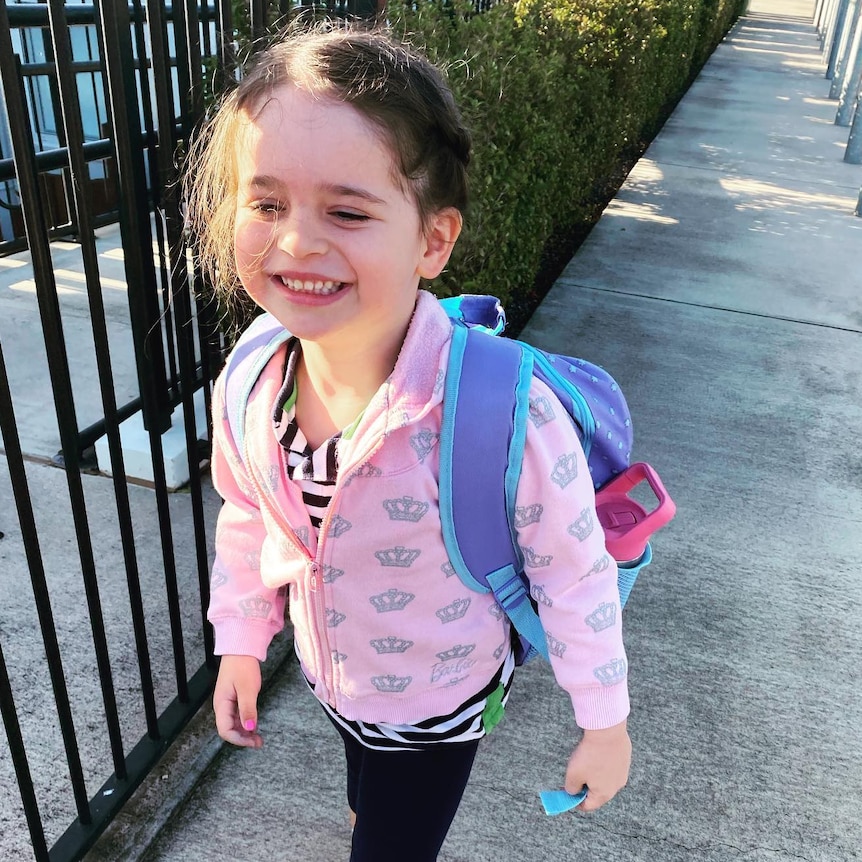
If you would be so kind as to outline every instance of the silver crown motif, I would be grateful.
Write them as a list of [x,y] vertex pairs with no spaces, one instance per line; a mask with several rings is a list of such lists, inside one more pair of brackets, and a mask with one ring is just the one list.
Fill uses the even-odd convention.
[[392,588],[383,593],[378,594],[369,598],[370,603],[374,606],[378,613],[401,611],[415,598],[414,594],[402,591]]
[[555,419],[555,413],[551,404],[548,398],[544,396],[537,397],[539,398],[529,400],[529,418],[537,428],[542,426]]
[[539,522],[544,508],[541,503],[536,503],[531,505],[523,507],[516,507],[515,512],[514,525],[518,530],[532,524]]
[[327,627],[334,628],[340,625],[346,618],[344,614],[330,608],[325,608],[326,623]]
[[260,553],[255,551],[248,551],[243,554],[244,561],[250,571],[260,571]]
[[347,655],[336,650],[331,650],[332,659],[333,663],[338,664],[342,663],[348,658]]
[[447,578],[454,576],[456,573],[455,567],[453,566],[451,562],[447,561],[447,562],[440,566],[441,570]]
[[540,568],[549,566],[553,559],[553,555],[539,555],[531,546],[521,547],[525,560],[525,565],[534,568]]
[[625,660],[621,659],[615,659],[610,662],[594,669],[593,674],[599,681],[602,685],[607,687],[615,685],[621,682],[626,678],[627,672],[627,666]]
[[442,623],[446,624],[462,618],[466,613],[471,603],[471,599],[467,598],[458,598],[449,605],[440,609],[435,612]]
[[369,462],[364,462],[360,467],[355,470],[351,476],[351,478],[379,478],[382,474],[382,470]]
[[385,654],[404,653],[415,644],[413,641],[392,636],[384,638],[374,639],[369,642],[373,649],[379,654]]
[[404,568],[410,567],[415,561],[421,553],[420,549],[408,549],[401,546],[397,546],[394,548],[385,549],[375,552],[375,556],[379,561],[382,566]]
[[439,438],[439,434],[431,431],[427,429],[423,429],[415,435],[410,438],[410,442],[420,461],[424,461],[425,457],[433,450]]
[[447,650],[436,654],[439,660],[442,662],[452,661],[464,658],[470,655],[475,650],[475,644],[465,645],[458,644]]
[[591,508],[584,508],[578,517],[579,518],[567,527],[567,532],[576,538],[580,541],[584,541],[593,531],[594,527],[594,521]]
[[412,676],[399,677],[392,674],[371,677],[372,684],[382,693],[400,693],[404,691],[412,681]]
[[557,460],[551,474],[551,480],[561,488],[567,487],[578,476],[578,466],[576,452],[561,455]]
[[593,575],[600,573],[608,568],[610,564],[610,557],[606,554],[605,554],[596,561],[593,565],[579,580],[579,582]]
[[428,511],[430,507],[430,503],[414,500],[411,496],[406,496],[401,498],[384,500],[383,505],[389,516],[390,520],[401,521],[418,522]]
[[614,603],[603,602],[591,613],[585,619],[585,623],[588,625],[597,633],[614,626],[616,619],[617,607]]
[[271,491],[276,492],[279,486],[280,469],[276,464],[271,464],[267,472],[267,485]]
[[247,618],[266,618],[269,614],[273,604],[261,596],[255,596],[239,602],[239,606],[243,614]]
[[558,657],[559,658],[563,658],[567,648],[567,644],[553,636],[551,633],[546,631],[546,636],[548,644],[549,653]]
[[324,565],[322,572],[322,581],[326,584],[330,584],[338,578],[343,576],[345,574],[344,570],[328,565]]
[[296,529],[296,533],[297,537],[302,544],[307,547],[309,542],[309,529],[307,526],[303,526]]
[[445,377],[445,373],[443,369],[438,369],[435,380],[434,389],[435,393],[439,392],[442,387],[444,383]]
[[337,514],[335,514],[329,524],[329,535],[333,538],[338,538],[352,528],[352,524],[341,516]]
[[494,659],[498,661],[501,659],[504,653],[510,646],[509,640],[502,642],[494,651],[493,654]]
[[228,582],[228,576],[223,570],[214,567],[211,574],[210,583],[210,587],[211,591],[215,590],[224,585]]
[[493,617],[499,621],[503,619],[505,612],[503,608],[496,602],[488,607],[488,611]]
[[553,607],[553,601],[547,594],[543,586],[539,585],[534,585],[531,587],[530,594],[535,601],[544,605],[547,607]]

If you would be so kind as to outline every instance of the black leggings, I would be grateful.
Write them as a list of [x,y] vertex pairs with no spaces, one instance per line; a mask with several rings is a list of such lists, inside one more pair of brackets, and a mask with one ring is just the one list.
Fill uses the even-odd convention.
[[348,802],[357,819],[349,862],[435,862],[459,805],[474,762],[478,741],[463,743],[441,743],[420,751],[375,750],[364,747],[344,730],[336,725],[344,741],[347,763],[347,788]]

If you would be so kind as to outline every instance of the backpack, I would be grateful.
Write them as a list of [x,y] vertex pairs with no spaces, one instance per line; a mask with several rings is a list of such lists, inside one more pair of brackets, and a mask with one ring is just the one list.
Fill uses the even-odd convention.
[[[676,510],[655,472],[645,463],[630,465],[632,421],[622,392],[607,371],[584,360],[547,353],[523,342],[497,337],[505,328],[505,314],[496,297],[480,295],[465,295],[439,301],[454,324],[445,384],[440,445],[439,501],[444,542],[453,567],[466,586],[481,593],[493,592],[518,634],[513,640],[517,665],[539,655],[549,660],[549,646],[524,569],[523,553],[516,541],[518,517],[515,500],[528,422],[546,422],[550,402],[529,404],[528,393],[534,375],[544,381],[560,401],[576,427],[597,492],[596,507],[609,552],[618,562],[618,584],[622,608],[641,569],[652,561],[649,536],[672,518]],[[255,318],[230,355],[225,368],[225,412],[238,452],[244,453],[244,425],[248,397],[267,362],[291,335],[268,313]],[[650,512],[628,495],[642,480],[648,483],[659,505]]]
[[[515,541],[518,521],[530,514],[516,512],[515,499],[528,421],[540,424],[550,419],[551,402],[529,403],[528,394],[534,376],[542,380],[552,391],[575,424],[596,490],[596,509],[609,552],[617,561],[621,608],[625,605],[639,572],[653,560],[649,536],[672,519],[676,509],[654,470],[645,463],[629,464],[633,438],[630,413],[620,387],[605,370],[582,359],[547,353],[521,341],[497,337],[505,327],[505,314],[497,299],[489,296],[462,296],[440,301],[455,324],[445,385],[440,443],[439,496],[444,539],[450,561],[464,584],[479,592],[492,591],[516,630],[515,657],[519,665],[540,654],[548,661],[549,647],[524,568],[523,552]],[[648,484],[658,504],[649,512],[629,494],[643,481]]]

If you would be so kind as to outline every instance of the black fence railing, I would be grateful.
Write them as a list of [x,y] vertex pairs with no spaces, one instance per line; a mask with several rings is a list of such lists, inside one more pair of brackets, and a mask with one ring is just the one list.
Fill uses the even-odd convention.
[[[215,672],[211,633],[203,618],[208,596],[208,537],[213,521],[200,468],[199,438],[206,438],[206,423],[195,419],[195,392],[208,408],[209,386],[223,348],[185,248],[174,161],[202,112],[204,69],[218,63],[223,32],[231,30],[229,5],[103,0],[94,4],[0,2],[0,75],[5,122],[0,116],[0,185],[7,225],[24,237],[35,290],[32,351],[46,356],[50,382],[43,413],[55,414],[64,470],[35,475],[30,451],[22,449],[9,368],[28,359],[0,351],[0,426],[3,448],[0,538],[4,539],[0,577],[4,601],[0,616],[0,708],[21,805],[4,817],[4,843],[20,810],[30,837],[4,847],[3,857],[70,862],[81,858],[207,697]],[[79,426],[69,349],[70,321],[57,280],[52,239],[72,234],[80,252],[80,271],[103,418],[82,430]],[[119,407],[112,357],[112,321],[105,304],[106,281],[95,230],[107,221],[118,221],[128,330],[134,345],[138,398]],[[129,484],[121,422],[136,410],[142,414],[152,468],[151,490]],[[184,433],[188,478],[185,494],[170,495],[161,435],[174,424]],[[106,439],[110,462],[98,465],[113,478],[89,482],[87,452],[99,436]],[[32,598],[18,602],[28,580]]]

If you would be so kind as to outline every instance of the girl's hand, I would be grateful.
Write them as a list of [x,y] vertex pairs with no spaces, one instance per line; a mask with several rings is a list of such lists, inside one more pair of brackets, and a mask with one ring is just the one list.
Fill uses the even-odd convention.
[[214,692],[213,703],[217,729],[220,737],[231,744],[243,747],[260,748],[263,744],[263,739],[257,731],[257,699],[261,686],[260,662],[253,656],[225,655],[221,659],[219,672]]
[[588,789],[587,796],[577,810],[587,812],[596,810],[610,800],[627,782],[631,759],[632,748],[625,721],[608,729],[584,731],[583,737],[571,756],[566,773],[565,788],[569,793],[577,793],[586,785]]

